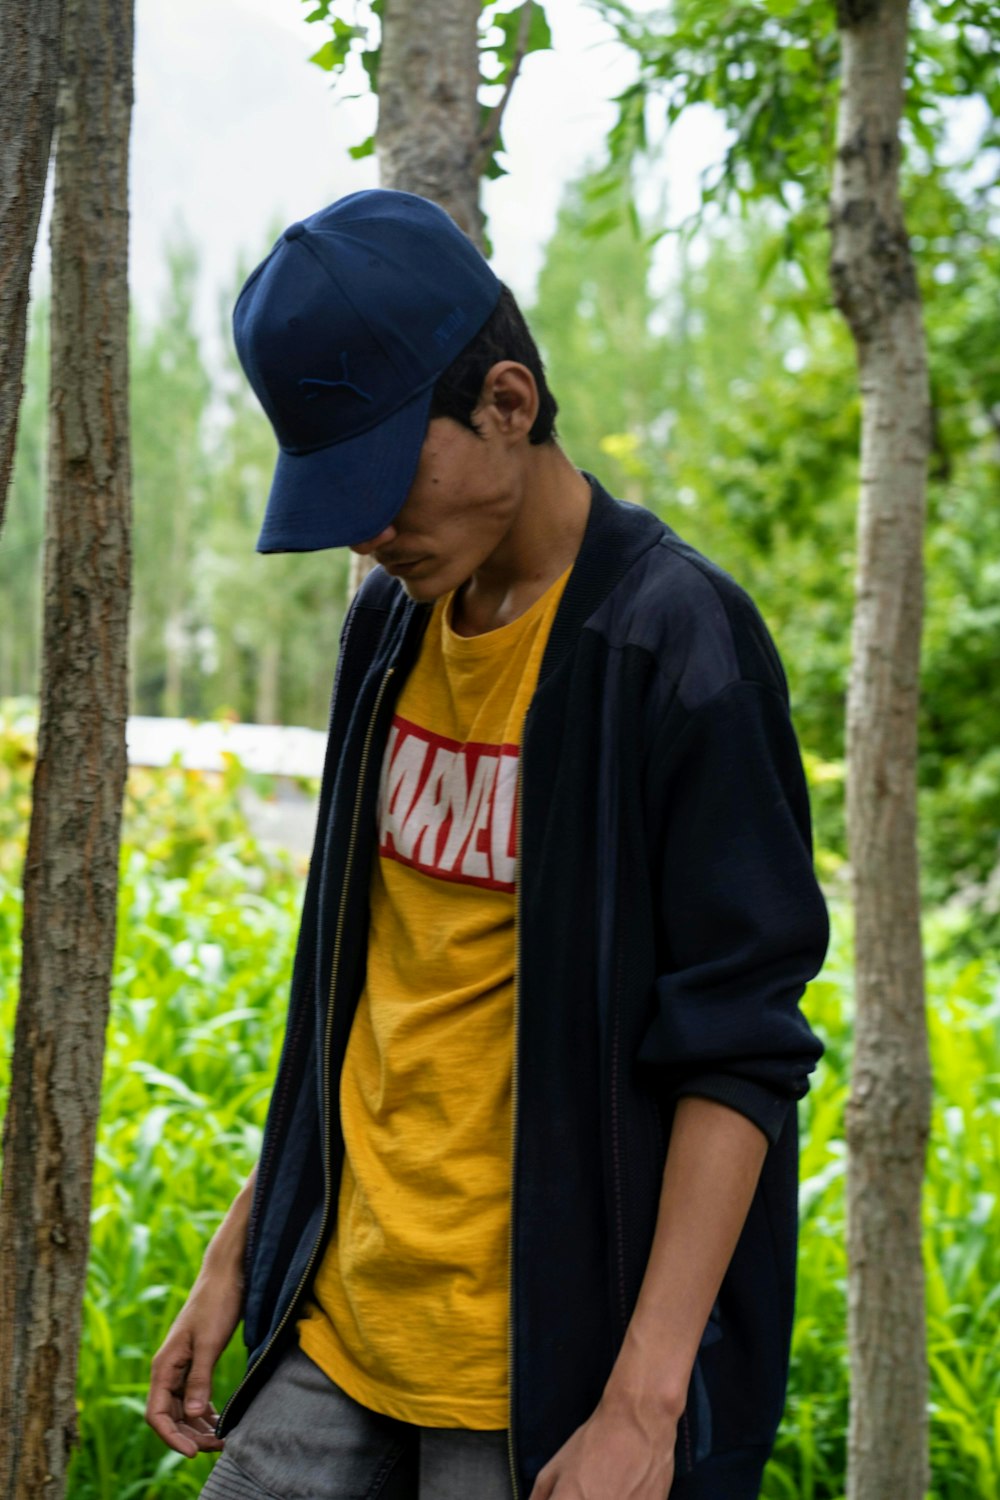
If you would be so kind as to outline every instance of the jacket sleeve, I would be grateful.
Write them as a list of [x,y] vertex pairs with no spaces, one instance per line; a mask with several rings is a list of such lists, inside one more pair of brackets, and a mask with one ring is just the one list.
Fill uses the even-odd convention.
[[808,1076],[824,1050],[798,1007],[803,990],[822,965],[829,934],[826,906],[813,871],[808,795],[798,747],[784,696],[773,685],[740,679],[729,683],[691,712],[683,725],[664,723],[649,763],[660,814],[654,821],[659,899],[661,970],[656,981],[652,1018],[640,1045],[639,1063],[657,1070],[670,1098],[696,1094],[727,1104],[753,1120],[773,1144],[792,1104],[808,1091]]

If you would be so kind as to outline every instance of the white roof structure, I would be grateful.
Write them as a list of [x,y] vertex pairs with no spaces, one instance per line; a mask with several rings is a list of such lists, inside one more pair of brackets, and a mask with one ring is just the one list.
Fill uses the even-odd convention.
[[198,722],[185,719],[130,716],[126,722],[129,764],[150,767],[167,766],[178,753],[184,768],[209,771],[221,771],[225,769],[224,753],[233,754],[251,772],[292,777],[320,778],[327,739],[324,732],[301,727],[220,722]]

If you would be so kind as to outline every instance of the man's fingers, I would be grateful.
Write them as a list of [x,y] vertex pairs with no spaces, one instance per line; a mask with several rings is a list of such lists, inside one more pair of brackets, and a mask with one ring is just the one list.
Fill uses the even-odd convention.
[[224,1446],[224,1441],[215,1436],[214,1425],[199,1419],[194,1423],[182,1421],[178,1426],[179,1431],[189,1438],[194,1445],[197,1452],[218,1451],[222,1450]]
[[166,1445],[186,1457],[194,1457],[199,1450],[193,1436],[186,1432],[173,1411],[167,1408],[156,1408],[150,1400],[146,1410],[146,1422]]
[[556,1481],[554,1476],[547,1469],[540,1472],[528,1500],[549,1500],[553,1495]]
[[185,1418],[186,1422],[196,1431],[214,1431],[218,1421],[218,1414],[211,1402],[204,1414],[193,1418]]
[[196,1352],[190,1368],[184,1391],[184,1413],[189,1418],[198,1416],[208,1411],[211,1404],[211,1382],[215,1359]]
[[210,1415],[186,1421],[179,1409],[179,1402],[171,1401],[170,1407],[155,1408],[152,1403],[147,1407],[146,1420],[150,1426],[167,1446],[189,1458],[193,1458],[200,1452],[222,1450],[224,1442],[215,1436],[214,1426],[216,1418],[214,1409],[210,1409]]

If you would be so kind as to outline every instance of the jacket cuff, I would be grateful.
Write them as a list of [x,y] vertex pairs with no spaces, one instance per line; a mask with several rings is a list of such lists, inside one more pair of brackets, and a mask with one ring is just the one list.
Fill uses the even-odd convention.
[[774,1145],[779,1137],[789,1112],[795,1105],[795,1101],[755,1082],[720,1073],[706,1073],[686,1079],[672,1090],[673,1100],[686,1096],[696,1096],[711,1099],[733,1108],[757,1125],[767,1138],[770,1145]]

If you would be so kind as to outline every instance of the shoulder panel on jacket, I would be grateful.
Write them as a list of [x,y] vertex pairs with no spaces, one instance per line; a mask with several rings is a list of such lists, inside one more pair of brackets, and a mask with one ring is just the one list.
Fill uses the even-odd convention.
[[667,527],[658,544],[642,554],[586,623],[587,627],[603,635],[612,649],[637,648],[654,656],[659,672],[687,710],[694,710],[735,680],[764,682],[787,698],[787,686],[781,662],[769,632],[751,596],[725,571]]

